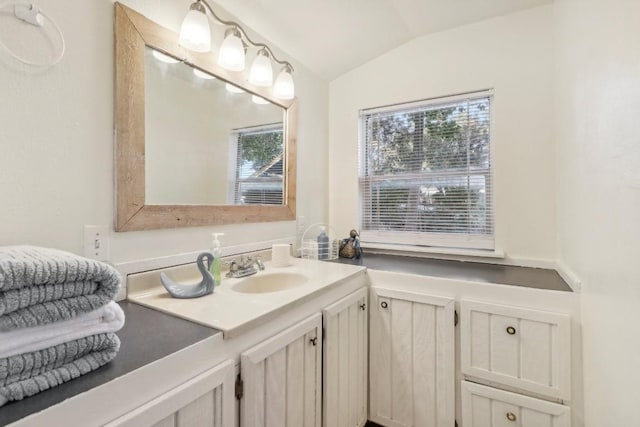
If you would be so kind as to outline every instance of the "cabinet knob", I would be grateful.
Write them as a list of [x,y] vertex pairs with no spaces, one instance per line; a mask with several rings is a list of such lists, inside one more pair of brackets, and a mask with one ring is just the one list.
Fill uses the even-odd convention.
[[381,303],[381,307],[384,309],[385,309],[389,306],[388,305],[386,301],[382,301]]
[[509,325],[506,329],[506,332],[510,335],[515,335],[516,333],[516,329],[514,327],[510,326]]
[[365,309],[366,311],[366,304],[364,303],[360,305],[360,309],[364,311]]
[[317,337],[315,337],[309,340],[309,342],[314,346],[318,345],[317,344]]
[[516,421],[517,418],[515,414],[511,412],[509,412],[506,414],[506,418],[510,421]]

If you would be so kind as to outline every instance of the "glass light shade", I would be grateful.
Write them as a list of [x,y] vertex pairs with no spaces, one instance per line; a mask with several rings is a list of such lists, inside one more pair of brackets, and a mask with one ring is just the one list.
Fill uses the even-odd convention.
[[164,63],[173,64],[179,63],[181,61],[177,59],[158,51],[154,50],[153,49],[152,54],[157,60],[158,60]]
[[274,96],[281,99],[293,99],[295,96],[295,89],[293,79],[289,68],[285,66],[276,79],[273,90]]
[[193,69],[193,74],[198,77],[207,80],[211,80],[215,79],[215,77],[211,75],[196,68]]
[[261,97],[256,95],[252,95],[252,100],[254,103],[262,105],[269,104],[270,102],[265,99]]
[[235,93],[243,93],[246,92],[242,89],[229,83],[226,83],[225,87],[228,92]]
[[[194,3],[182,22],[179,40],[180,45],[188,49],[198,52],[209,52],[211,49],[211,32],[207,16],[200,4]],[[197,5],[199,7],[193,7]]]
[[253,61],[250,69],[249,78],[250,83],[257,86],[268,87],[273,84],[273,73],[271,61],[266,50],[263,48],[258,53],[258,54]]
[[242,71],[245,67],[245,53],[244,46],[240,37],[239,31],[234,29],[235,30],[228,31],[220,47],[218,58],[218,64],[225,69],[232,71]]

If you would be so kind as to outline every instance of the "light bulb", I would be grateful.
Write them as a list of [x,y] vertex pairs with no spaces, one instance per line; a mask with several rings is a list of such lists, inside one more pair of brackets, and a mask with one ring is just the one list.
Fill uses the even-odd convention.
[[209,52],[211,49],[211,32],[208,20],[204,6],[199,2],[195,2],[191,6],[182,23],[179,38],[179,44],[188,49],[198,52]]
[[177,59],[163,53],[159,51],[153,50],[152,55],[158,60],[165,63],[171,64],[175,64],[180,62],[181,61]]
[[211,80],[215,79],[215,77],[211,75],[196,68],[193,68],[193,74],[198,77],[207,80]]
[[286,65],[282,70],[276,79],[273,90],[274,96],[281,99],[293,99],[295,95],[295,89],[290,66]]
[[252,95],[252,100],[254,103],[262,105],[269,104],[270,102],[263,98],[256,95]]
[[242,89],[229,83],[226,83],[225,87],[228,92],[235,93],[243,93],[246,92]]
[[243,43],[241,39],[239,30],[235,28],[231,28],[225,33],[225,37],[220,47],[218,58],[218,64],[225,69],[232,71],[242,71],[245,67],[245,51]]
[[271,62],[268,52],[264,47],[258,53],[251,66],[249,77],[249,82],[257,86],[267,87],[273,85],[273,74]]

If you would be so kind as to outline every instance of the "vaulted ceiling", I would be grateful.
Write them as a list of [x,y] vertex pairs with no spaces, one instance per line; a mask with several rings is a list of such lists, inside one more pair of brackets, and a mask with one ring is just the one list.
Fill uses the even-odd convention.
[[213,0],[237,17],[258,33],[298,60],[322,78],[330,80],[412,39],[423,35],[549,3],[554,0]]

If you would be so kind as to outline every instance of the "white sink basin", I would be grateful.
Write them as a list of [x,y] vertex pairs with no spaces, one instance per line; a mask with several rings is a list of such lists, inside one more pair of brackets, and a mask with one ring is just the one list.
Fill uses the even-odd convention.
[[243,279],[232,287],[232,291],[243,293],[268,293],[286,290],[300,286],[308,282],[308,277],[302,274],[285,272],[279,272],[275,273],[259,273],[250,277]]

